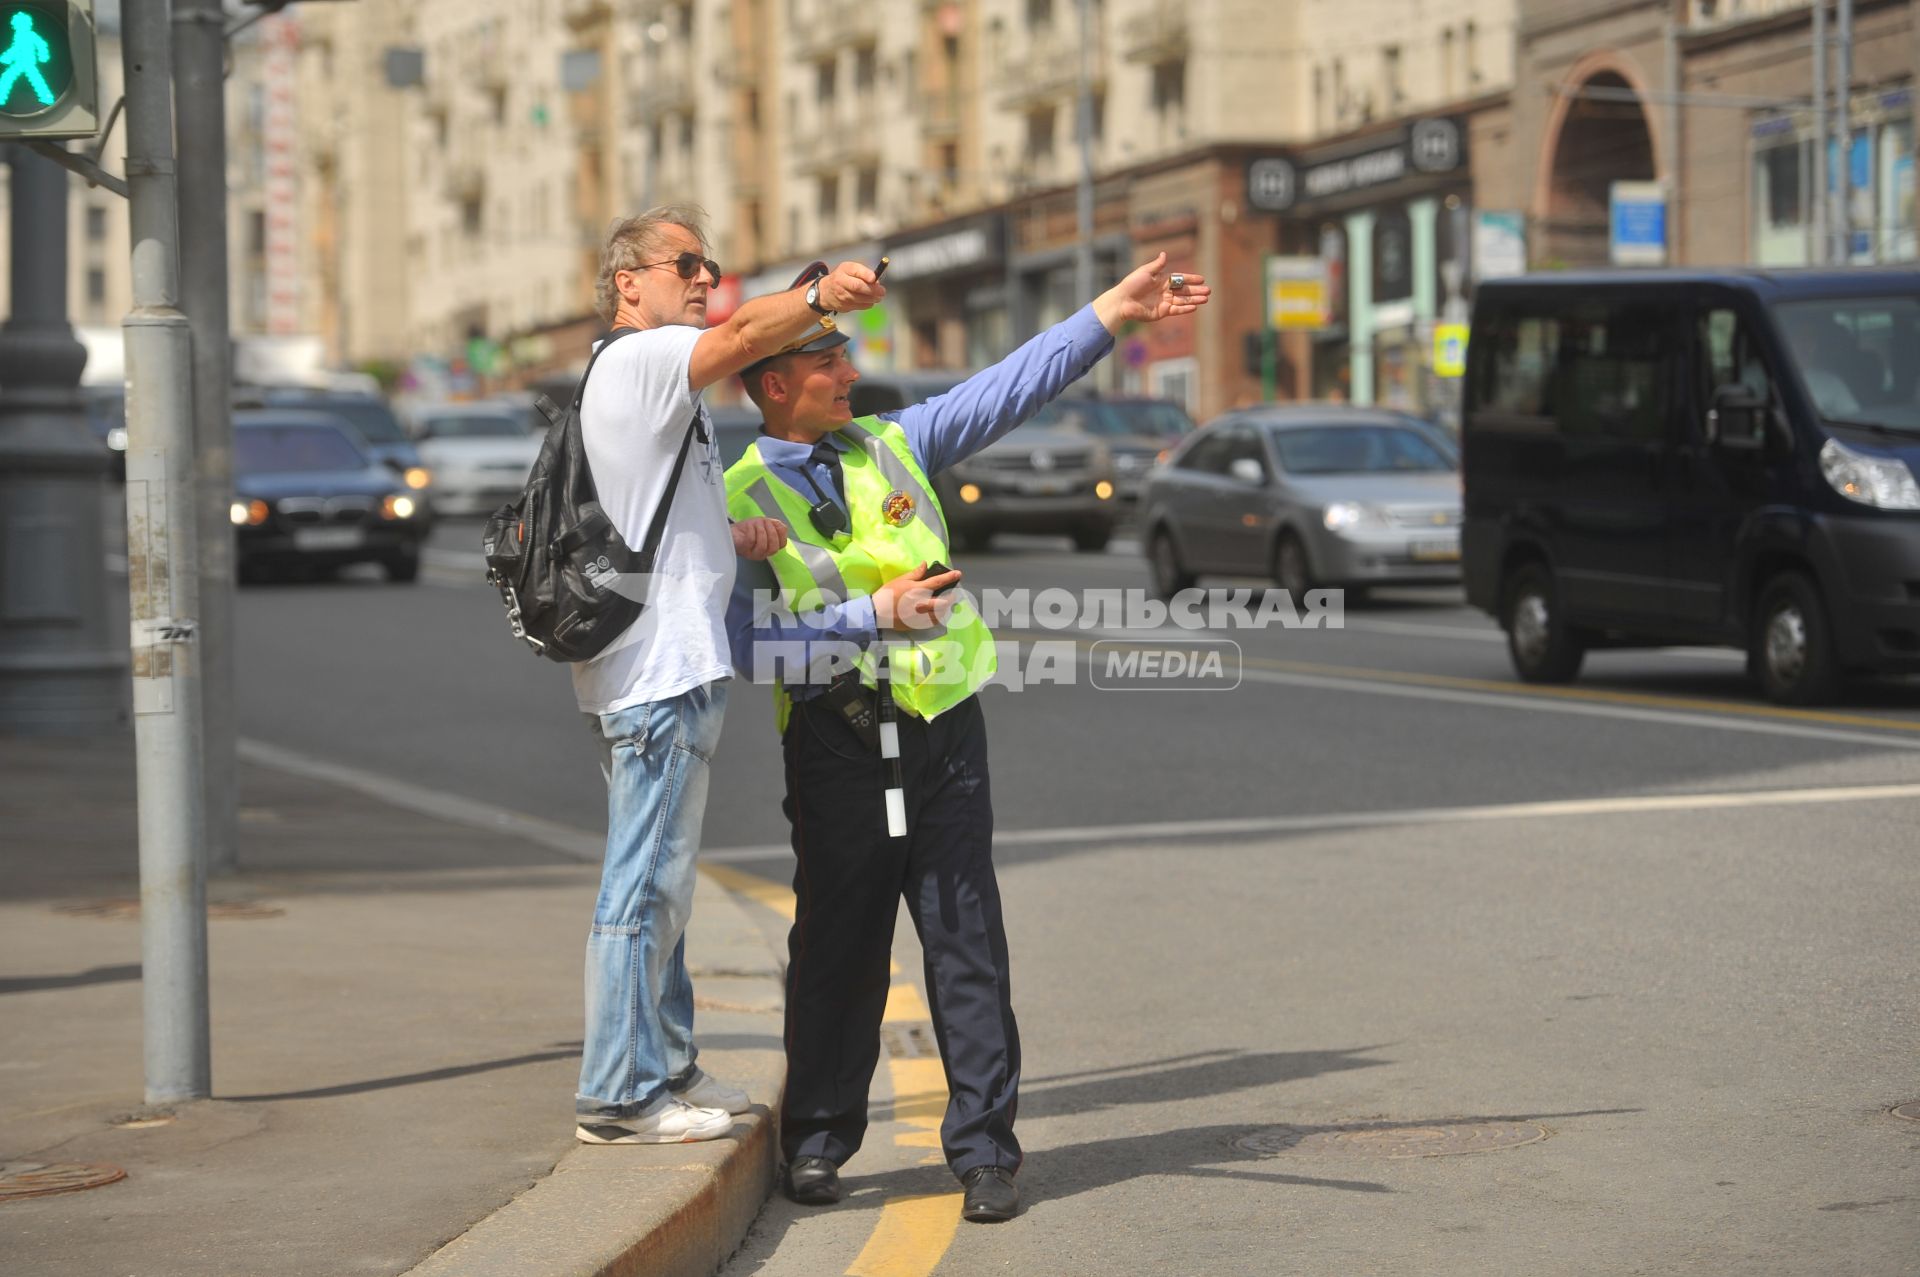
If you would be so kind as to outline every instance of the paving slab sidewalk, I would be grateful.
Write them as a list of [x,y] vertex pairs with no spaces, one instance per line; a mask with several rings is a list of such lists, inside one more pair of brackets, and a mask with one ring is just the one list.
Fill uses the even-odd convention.
[[211,882],[209,938],[214,1098],[156,1116],[144,1111],[133,757],[131,734],[89,741],[0,740],[0,1177],[27,1164],[100,1164],[125,1169],[126,1178],[96,1189],[0,1202],[0,1271],[64,1277],[242,1274],[707,1274],[732,1251],[773,1186],[774,1149],[769,1115],[781,1079],[778,961],[745,909],[703,876],[689,938],[704,1065],[747,1088],[759,1106],[725,1141],[663,1148],[584,1148],[572,1139],[571,1108],[581,1032],[581,971],[597,868],[520,837],[393,805],[315,778],[245,762],[239,772],[241,873]]

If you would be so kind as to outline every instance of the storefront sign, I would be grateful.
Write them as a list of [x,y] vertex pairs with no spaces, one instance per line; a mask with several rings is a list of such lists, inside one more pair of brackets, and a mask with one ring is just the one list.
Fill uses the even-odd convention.
[[1466,367],[1466,354],[1469,330],[1468,325],[1457,323],[1441,323],[1435,325],[1434,334],[1433,373],[1440,378],[1456,378],[1464,375]]
[[1642,181],[1616,181],[1610,184],[1610,260],[1614,265],[1655,266],[1664,264],[1667,258],[1666,233],[1666,195],[1663,183]]
[[1251,162],[1248,169],[1248,202],[1256,211],[1289,212],[1299,205],[1377,190],[1409,179],[1456,172],[1466,166],[1465,134],[1458,119],[1441,118],[1417,121],[1386,143],[1359,152],[1315,162],[1284,157],[1262,157]]
[[890,259],[888,280],[908,280],[989,266],[1000,259],[1003,253],[1001,227],[999,219],[986,219],[927,238],[900,243],[889,243],[886,252]]
[[1474,213],[1472,233],[1472,253],[1473,273],[1475,280],[1488,280],[1524,274],[1527,269],[1524,213],[1514,211],[1497,211],[1479,210]]
[[1267,304],[1267,327],[1277,330],[1316,330],[1326,326],[1328,315],[1328,289],[1325,263],[1319,257],[1299,256],[1269,256],[1265,259]]

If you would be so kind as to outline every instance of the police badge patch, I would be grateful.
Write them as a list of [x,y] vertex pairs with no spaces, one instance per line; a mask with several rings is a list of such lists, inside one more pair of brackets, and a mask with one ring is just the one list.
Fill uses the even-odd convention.
[[913,499],[902,491],[897,489],[890,492],[882,501],[882,516],[888,524],[895,527],[902,527],[913,520],[917,513]]

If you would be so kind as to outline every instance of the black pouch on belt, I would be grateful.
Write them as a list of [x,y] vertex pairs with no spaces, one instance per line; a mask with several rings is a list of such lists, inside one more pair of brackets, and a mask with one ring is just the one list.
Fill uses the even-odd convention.
[[818,699],[819,704],[841,717],[859,738],[867,749],[878,752],[880,744],[875,698],[871,690],[863,686],[858,671],[850,671],[834,678]]

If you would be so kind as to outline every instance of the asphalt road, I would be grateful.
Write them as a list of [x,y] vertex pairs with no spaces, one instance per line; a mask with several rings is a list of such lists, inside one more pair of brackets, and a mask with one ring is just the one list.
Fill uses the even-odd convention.
[[[1914,816],[1920,807],[1920,688],[1879,682],[1823,713],[1782,713],[1758,703],[1727,652],[1601,653],[1567,693],[1513,684],[1497,631],[1450,590],[1383,592],[1333,628],[1233,631],[1237,684],[1184,692],[1096,688],[1106,641],[1170,650],[1195,636],[1022,631],[1019,638],[1072,643],[1074,682],[987,691],[999,850],[1027,1062],[1021,1121],[1029,1211],[1006,1228],[951,1227],[951,1201],[914,1212],[913,1199],[954,1187],[914,1132],[914,1097],[888,1097],[904,1074],[883,1069],[870,1145],[847,1170],[851,1200],[828,1212],[772,1203],[729,1273],[893,1273],[1658,1272],[1905,1273],[1920,1267],[1920,1127],[1887,1111],[1920,1096]],[[243,590],[239,607],[242,736],[416,785],[589,830],[604,829],[604,789],[564,670],[518,650],[477,570],[475,525],[443,525],[422,582],[398,587],[367,577]],[[716,865],[778,881],[789,875],[769,696],[736,687],[716,768],[704,840]],[[1015,542],[962,564],[972,588],[1144,589],[1145,565],[1127,550],[1077,556],[1063,542]],[[1447,1119],[1492,1119],[1528,1145],[1461,1156],[1394,1158],[1404,1126],[1444,1143]],[[901,926],[898,956],[908,985],[918,963]]]

